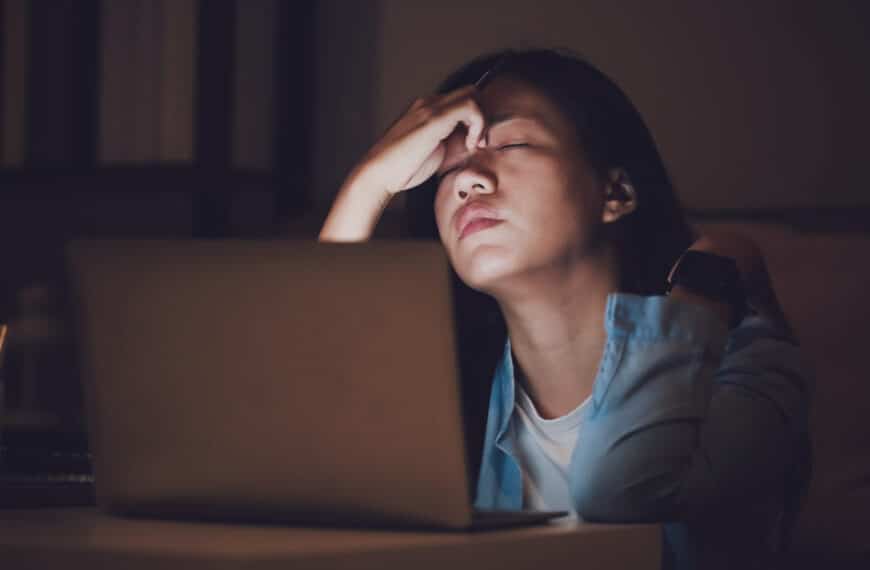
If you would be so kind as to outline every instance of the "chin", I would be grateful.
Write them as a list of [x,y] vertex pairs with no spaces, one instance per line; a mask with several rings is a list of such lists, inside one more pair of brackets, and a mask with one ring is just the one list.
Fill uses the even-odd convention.
[[498,288],[498,284],[508,277],[516,272],[517,266],[515,258],[515,252],[508,248],[497,246],[479,245],[469,252],[460,254],[460,259],[454,257],[453,262],[455,271],[466,285],[481,292],[489,293]]

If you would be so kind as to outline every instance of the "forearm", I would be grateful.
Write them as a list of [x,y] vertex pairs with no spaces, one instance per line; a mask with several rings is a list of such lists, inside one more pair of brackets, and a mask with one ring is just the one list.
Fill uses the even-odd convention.
[[587,519],[617,522],[687,519],[708,509],[747,499],[780,479],[794,457],[794,444],[806,418],[806,395],[795,346],[777,337],[775,331],[756,316],[728,339],[728,352],[724,352],[726,327],[714,314],[689,304],[659,297],[645,300],[623,299],[627,314],[613,318],[606,374],[600,376],[593,393],[593,409],[578,439],[572,465],[572,488],[578,512]]
[[350,174],[336,196],[319,235],[319,241],[328,242],[349,242],[366,241],[371,237],[378,222],[391,197],[387,191],[379,189],[366,179],[365,175],[358,170]]

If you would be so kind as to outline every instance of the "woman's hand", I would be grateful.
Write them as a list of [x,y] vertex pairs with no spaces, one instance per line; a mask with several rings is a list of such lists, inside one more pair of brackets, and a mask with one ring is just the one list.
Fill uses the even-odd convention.
[[467,128],[466,147],[471,151],[477,144],[484,128],[484,118],[472,95],[476,92],[474,86],[468,86],[447,94],[425,99],[417,99],[403,116],[398,119],[369,151],[358,168],[367,175],[370,183],[392,195],[421,184],[436,172],[445,157],[445,141],[461,123]]
[[320,234],[320,241],[359,241],[368,239],[387,204],[393,195],[421,184],[437,171],[444,159],[446,151],[445,141],[460,124],[468,130],[464,141],[469,151],[477,145],[483,133],[484,117],[474,98],[475,86],[468,86],[447,94],[416,100],[406,112],[394,123],[351,172],[339,192]]

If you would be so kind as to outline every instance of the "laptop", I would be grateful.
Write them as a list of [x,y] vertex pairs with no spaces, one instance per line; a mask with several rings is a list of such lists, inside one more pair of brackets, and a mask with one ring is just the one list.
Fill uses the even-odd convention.
[[448,263],[438,243],[394,241],[327,245],[310,241],[83,240],[71,243],[67,251],[76,308],[79,348],[98,506],[112,513],[146,516],[360,526],[465,529],[540,522],[562,516],[564,512],[474,513],[466,463]]

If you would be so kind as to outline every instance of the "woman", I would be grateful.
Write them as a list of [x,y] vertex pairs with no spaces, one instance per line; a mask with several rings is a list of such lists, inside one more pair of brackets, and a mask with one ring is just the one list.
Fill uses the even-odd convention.
[[[474,290],[494,300],[498,314],[482,312],[459,332],[464,366],[476,370],[474,382],[493,376],[477,486],[476,507],[562,509],[588,521],[665,523],[665,568],[768,567],[772,554],[784,547],[809,473],[806,429],[808,396],[793,336],[777,304],[759,252],[752,242],[735,236],[693,236],[680,211],[664,167],[641,117],[618,87],[587,62],[551,51],[500,52],[474,60],[449,77],[438,95],[416,101],[352,171],[338,195],[319,237],[325,241],[367,240],[389,199],[405,190],[416,234],[436,231],[460,280],[459,303],[468,306]],[[494,339],[501,351],[494,364],[466,344]]]

